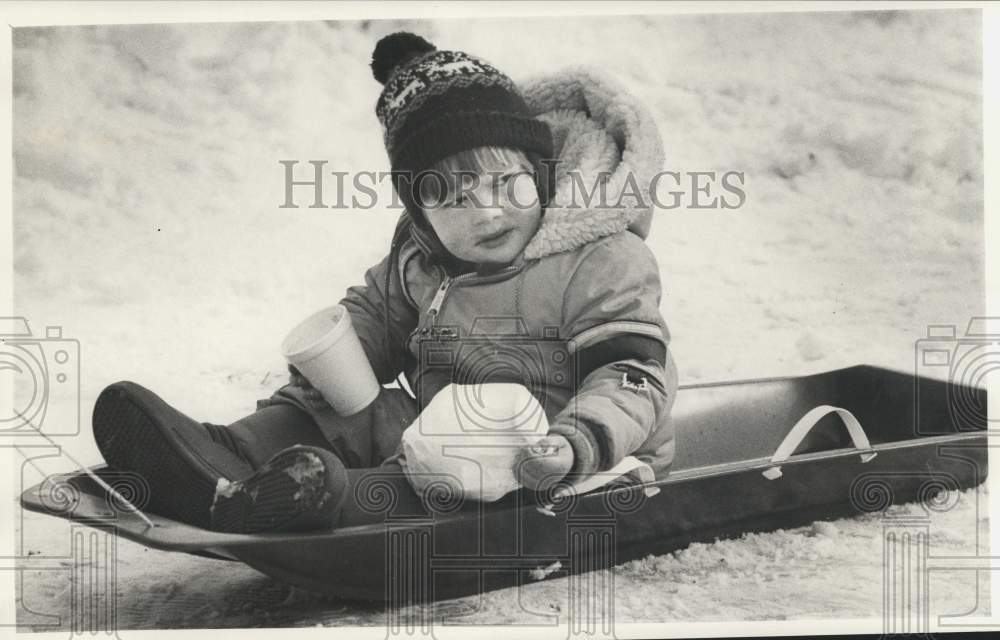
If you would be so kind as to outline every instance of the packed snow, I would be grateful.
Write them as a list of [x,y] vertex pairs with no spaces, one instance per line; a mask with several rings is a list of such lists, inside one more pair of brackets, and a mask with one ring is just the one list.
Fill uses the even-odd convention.
[[[367,66],[376,39],[399,28],[416,31],[442,47],[480,54],[516,79],[581,63],[612,73],[646,101],[658,120],[671,171],[744,171],[746,204],[736,210],[698,210],[685,206],[656,214],[648,242],[658,256],[664,288],[663,304],[682,383],[811,373],[864,362],[912,372],[914,344],[933,323],[959,326],[984,311],[981,31],[977,10],[913,12],[811,13],[538,19],[263,23],[21,28],[14,30],[14,178],[15,312],[28,318],[37,336],[52,324],[80,343],[81,433],[59,443],[81,464],[101,462],[86,422],[100,389],[115,380],[135,379],[197,419],[225,424],[244,415],[288,378],[277,346],[290,327],[335,300],[386,252],[398,210],[312,209],[309,189],[294,192],[299,208],[279,208],[285,200],[283,161],[327,160],[328,171],[387,171],[374,105],[379,89]],[[617,622],[878,618],[882,611],[882,518],[875,515],[691,546],[675,553],[629,562],[613,570]],[[240,564],[160,552],[120,539],[117,548],[117,624],[121,629],[383,624],[383,610],[301,594]],[[567,580],[557,574],[523,587],[439,604],[436,611],[466,623],[499,624],[523,620],[522,602],[540,614],[567,611]],[[70,629],[69,559],[22,572],[18,622],[24,630]],[[986,494],[982,488],[956,494],[953,508],[929,516],[934,553],[973,556],[987,540]],[[933,614],[987,613],[989,581],[975,572],[940,571],[930,581]],[[68,554],[71,526],[64,521],[26,512],[19,526],[23,554],[48,558]],[[66,455],[35,459],[21,470],[25,485],[78,465]],[[391,202],[388,184],[382,184],[378,203]],[[331,179],[324,200],[337,200]]]

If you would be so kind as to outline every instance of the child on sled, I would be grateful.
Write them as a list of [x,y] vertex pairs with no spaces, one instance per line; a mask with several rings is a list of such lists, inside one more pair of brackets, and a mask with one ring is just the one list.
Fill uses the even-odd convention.
[[[518,87],[491,65],[463,52],[438,50],[414,34],[397,33],[380,40],[373,54],[372,70],[384,87],[376,107],[404,212],[387,256],[365,274],[365,285],[350,288],[342,301],[379,383],[388,384],[403,372],[416,394],[384,386],[372,404],[355,415],[339,416],[294,368],[290,381],[250,415],[228,426],[197,422],[134,382],[113,383],[101,393],[94,408],[93,431],[108,465],[141,474],[149,484],[151,510],[198,526],[228,532],[317,530],[372,521],[363,499],[365,481],[377,477],[394,487],[397,509],[419,508],[419,498],[407,482],[400,438],[437,392],[483,363],[456,363],[448,369],[430,366],[422,354],[426,341],[482,342],[473,325],[483,318],[515,318],[523,340],[557,338],[571,344],[574,376],[547,382],[539,398],[549,422],[548,436],[518,453],[521,484],[536,491],[563,477],[585,477],[610,468],[632,454],[660,475],[667,473],[675,452],[670,414],[677,383],[661,311],[657,261],[643,239],[650,225],[650,182],[663,163],[661,141],[651,118],[624,89],[586,70],[565,72]],[[499,373],[506,382],[522,381],[518,371]]]

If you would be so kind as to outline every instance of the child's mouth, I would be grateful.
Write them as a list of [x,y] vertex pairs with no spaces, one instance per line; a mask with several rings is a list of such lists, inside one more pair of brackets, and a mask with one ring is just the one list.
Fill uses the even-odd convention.
[[513,229],[508,229],[480,240],[477,244],[486,248],[495,248],[504,244],[509,237]]

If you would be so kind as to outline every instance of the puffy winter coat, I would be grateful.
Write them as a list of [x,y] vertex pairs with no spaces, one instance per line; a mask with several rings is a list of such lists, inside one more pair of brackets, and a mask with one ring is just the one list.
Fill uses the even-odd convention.
[[[364,285],[350,288],[343,300],[379,381],[387,384],[404,372],[421,409],[449,382],[472,384],[487,382],[518,382],[530,388],[544,408],[552,431],[568,437],[574,452],[574,472],[586,474],[610,468],[630,454],[651,465],[659,477],[666,473],[674,457],[674,434],[669,414],[677,387],[676,370],[668,347],[669,333],[659,310],[661,291],[657,262],[644,240],[652,217],[648,187],[663,163],[662,144],[653,119],[621,86],[589,70],[576,69],[522,84],[527,103],[552,129],[557,157],[556,189],[537,232],[517,261],[497,271],[450,276],[436,265],[418,231],[405,240],[392,265],[389,256],[366,272]],[[604,193],[591,193],[600,173],[607,172]],[[288,387],[278,395],[294,400],[298,391]],[[395,269],[386,290],[386,270]]]

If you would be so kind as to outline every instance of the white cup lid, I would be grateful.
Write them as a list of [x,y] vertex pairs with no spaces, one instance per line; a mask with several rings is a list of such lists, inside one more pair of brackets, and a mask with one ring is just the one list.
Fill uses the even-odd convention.
[[292,363],[307,361],[317,356],[339,340],[351,328],[350,317],[345,308],[339,304],[321,310],[311,315],[294,328],[281,343],[282,355]]

